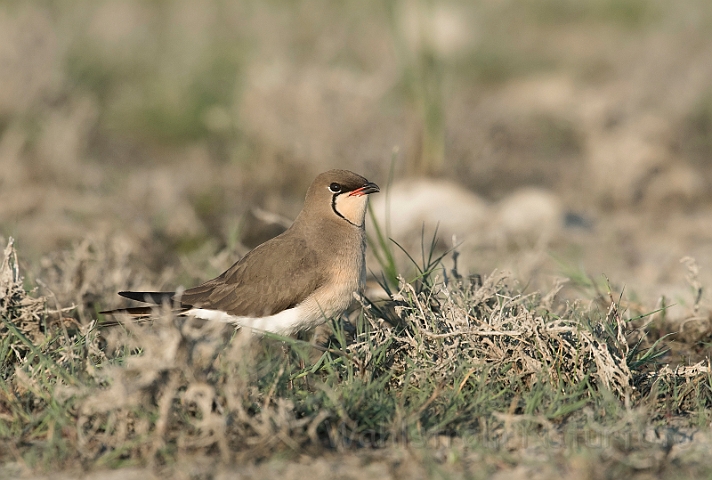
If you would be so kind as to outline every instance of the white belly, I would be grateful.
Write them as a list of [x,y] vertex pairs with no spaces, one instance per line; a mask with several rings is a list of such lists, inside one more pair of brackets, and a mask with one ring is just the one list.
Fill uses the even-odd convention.
[[309,312],[301,305],[297,306],[270,316],[260,317],[250,317],[234,316],[222,311],[197,308],[192,309],[184,313],[185,315],[212,321],[216,321],[238,325],[238,326],[253,329],[255,333],[270,332],[284,335],[288,335],[305,328],[305,323],[311,323],[309,317]]

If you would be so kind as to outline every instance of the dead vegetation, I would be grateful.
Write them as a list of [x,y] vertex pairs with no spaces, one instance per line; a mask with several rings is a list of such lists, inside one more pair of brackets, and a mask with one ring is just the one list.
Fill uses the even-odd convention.
[[[152,322],[99,330],[94,322],[70,321],[23,285],[12,242],[5,248],[0,276],[0,300],[2,369],[0,379],[0,440],[4,472],[55,469],[92,470],[133,465],[148,468],[158,475],[204,476],[282,458],[323,457],[327,461],[335,453],[361,456],[363,462],[386,462],[398,478],[397,457],[417,455],[422,469],[431,464],[451,474],[467,475],[467,469],[479,465],[491,474],[500,468],[491,459],[516,458],[521,465],[534,465],[538,455],[595,456],[609,472],[664,472],[699,450],[712,406],[710,365],[673,366],[658,364],[667,347],[666,340],[647,339],[638,319],[630,319],[621,301],[597,302],[559,300],[560,282],[547,293],[522,293],[513,278],[499,271],[483,278],[466,278],[436,262],[428,262],[415,282],[401,281],[386,303],[364,300],[364,312],[349,323],[335,322],[330,340],[316,346],[297,339],[274,337],[259,340],[222,325],[178,318],[157,309]],[[93,271],[106,254],[88,258],[86,245],[78,245],[74,255],[87,261],[84,272]],[[689,469],[711,468],[699,458],[689,463]],[[77,318],[86,314],[75,308],[65,314]]]

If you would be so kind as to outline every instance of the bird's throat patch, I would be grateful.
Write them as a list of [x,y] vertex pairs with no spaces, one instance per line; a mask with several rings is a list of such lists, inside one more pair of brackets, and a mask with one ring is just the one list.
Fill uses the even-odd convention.
[[352,196],[347,194],[335,195],[332,203],[332,207],[335,213],[353,225],[359,227],[363,226],[364,223],[366,210],[368,199],[368,195]]

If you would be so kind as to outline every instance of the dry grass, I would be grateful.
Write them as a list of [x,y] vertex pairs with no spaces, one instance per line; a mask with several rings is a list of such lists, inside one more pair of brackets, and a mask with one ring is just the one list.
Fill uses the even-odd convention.
[[[416,472],[440,471],[467,476],[478,469],[491,473],[504,468],[499,462],[560,475],[572,468],[595,474],[594,463],[603,462],[606,474],[664,473],[684,464],[682,473],[707,472],[711,466],[696,454],[704,444],[712,401],[709,364],[677,368],[656,363],[666,342],[640,341],[646,332],[628,318],[620,302],[610,301],[604,310],[595,302],[558,301],[561,282],[546,293],[522,294],[511,277],[497,272],[484,278],[465,278],[432,261],[415,282],[403,282],[387,302],[364,301],[363,313],[348,323],[334,322],[331,338],[315,345],[290,338],[253,338],[226,326],[174,317],[158,308],[152,322],[104,329],[65,318],[24,287],[11,242],[5,250],[0,278],[3,363],[0,382],[0,433],[5,471],[86,470],[132,466],[147,468],[158,475],[215,476],[236,468],[268,476],[280,458],[346,459],[358,456],[363,464],[386,465],[397,479],[409,475],[396,467],[405,457],[417,460]],[[73,253],[84,257],[87,273],[106,255],[91,258],[82,244]],[[569,458],[561,465],[541,463],[541,456]],[[70,315],[84,316],[79,308]]]

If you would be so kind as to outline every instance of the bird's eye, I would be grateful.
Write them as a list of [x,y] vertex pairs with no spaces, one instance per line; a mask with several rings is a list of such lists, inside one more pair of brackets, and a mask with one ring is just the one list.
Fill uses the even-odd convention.
[[329,190],[334,193],[340,193],[342,188],[341,185],[337,183],[333,183],[329,185]]

